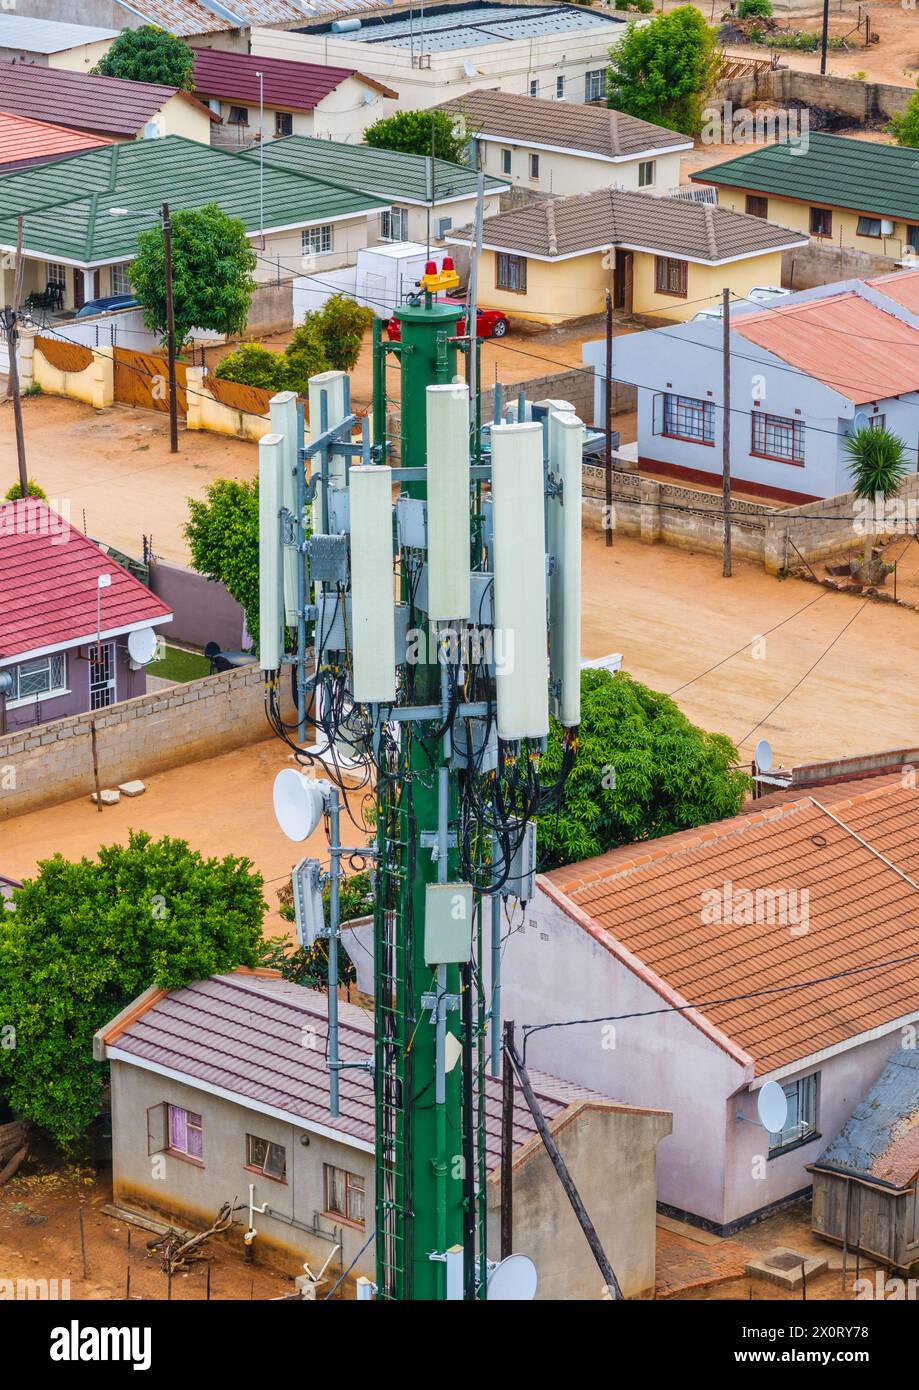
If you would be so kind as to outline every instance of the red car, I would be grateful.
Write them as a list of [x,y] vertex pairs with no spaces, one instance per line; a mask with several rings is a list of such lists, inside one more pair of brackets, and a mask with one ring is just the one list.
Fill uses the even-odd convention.
[[[506,315],[499,311],[479,307],[477,311],[477,337],[482,338],[501,338],[507,333],[509,325]],[[386,327],[388,336],[391,341],[400,341],[400,323],[393,317],[387,321]],[[464,336],[466,332],[466,317],[464,313],[457,323],[457,336]],[[465,302],[446,297],[440,302],[465,308]]]

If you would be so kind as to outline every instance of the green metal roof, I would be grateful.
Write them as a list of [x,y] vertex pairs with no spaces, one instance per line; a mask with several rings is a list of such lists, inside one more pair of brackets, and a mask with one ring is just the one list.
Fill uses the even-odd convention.
[[[264,143],[265,164],[324,179],[354,190],[366,190],[387,200],[431,204],[430,159],[426,156],[379,149],[364,145],[353,145],[305,136],[294,135]],[[478,173],[470,167],[435,158],[433,195],[436,203],[464,195],[475,197]],[[507,183],[491,177],[485,177],[486,191],[494,191],[508,187]],[[244,156],[257,162],[260,150],[251,148]]]
[[[387,207],[390,200],[265,163],[263,191],[258,165],[240,153],[219,151],[196,141],[174,136],[117,144],[0,178],[0,247],[16,247],[18,215],[24,215],[24,248],[26,253],[87,265],[130,259],[135,255],[138,232],[152,223],[164,199],[174,211],[216,203],[229,215],[241,219],[249,233],[322,222]],[[141,216],[112,216],[112,208],[124,208]],[[263,192],[264,228],[261,214]]]
[[919,221],[919,148],[896,146],[820,133],[811,133],[803,140],[793,139],[762,147],[740,157],[690,175],[697,182],[741,188],[888,217]]

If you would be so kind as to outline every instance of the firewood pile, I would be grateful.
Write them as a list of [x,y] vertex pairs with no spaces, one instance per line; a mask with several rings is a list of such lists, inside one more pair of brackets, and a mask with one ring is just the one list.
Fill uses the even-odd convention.
[[17,1121],[0,1125],[0,1186],[4,1185],[17,1171],[28,1155],[29,1149],[29,1132],[27,1123]]
[[206,1230],[190,1236],[173,1228],[147,1242],[147,1248],[150,1255],[160,1255],[162,1269],[169,1275],[196,1262],[213,1258],[204,1247],[209,1238],[225,1233],[231,1226],[237,1206],[236,1198],[231,1202],[224,1203],[219,1210],[211,1226]]

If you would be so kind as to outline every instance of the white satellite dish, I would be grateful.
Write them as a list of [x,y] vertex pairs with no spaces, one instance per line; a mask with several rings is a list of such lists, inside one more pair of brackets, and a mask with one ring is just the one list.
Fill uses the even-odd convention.
[[143,130],[143,139],[153,139],[162,138],[163,134],[163,129],[160,120],[155,117],[144,125]]
[[758,769],[762,772],[767,772],[772,768],[773,755],[770,743],[765,739],[761,739],[757,744],[754,753],[754,760]]
[[158,645],[157,634],[151,626],[132,631],[128,634],[127,641],[128,651],[131,661],[140,667],[147,666],[156,659]]
[[787,1118],[788,1108],[787,1098],[782,1087],[774,1080],[765,1083],[758,1093],[757,1104],[758,1117],[764,1128],[770,1133],[780,1133],[783,1129]]
[[472,61],[468,59],[464,61],[463,67],[464,73],[467,78],[474,78],[477,74],[477,69],[475,65]]
[[310,779],[294,768],[285,768],[276,775],[273,788],[273,810],[280,828],[289,839],[297,842],[305,840],[314,832],[322,817],[325,799],[324,790],[326,784]]
[[486,1301],[532,1301],[535,1297],[538,1281],[538,1277],[535,1265],[529,1257],[519,1254],[512,1254],[501,1261],[492,1269],[487,1279],[486,1294]]

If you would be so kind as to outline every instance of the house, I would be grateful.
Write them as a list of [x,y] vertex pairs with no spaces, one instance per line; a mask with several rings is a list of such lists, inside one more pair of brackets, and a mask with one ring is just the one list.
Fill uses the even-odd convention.
[[485,87],[574,102],[603,100],[610,47],[622,38],[632,17],[580,5],[559,3],[506,5],[495,0],[462,0],[458,3],[425,6],[424,16],[405,6],[368,14],[353,12],[343,23],[343,16],[332,14],[286,31],[253,26],[250,36],[250,52],[259,57],[275,57],[354,68],[398,89],[402,109],[428,109],[440,101]]
[[[184,39],[208,46],[246,50],[249,28],[254,23],[266,25],[303,23],[304,17],[315,14],[317,7],[308,0],[248,0],[79,0],[80,18],[85,23],[110,27],[117,31],[154,25]],[[51,9],[62,17],[68,17],[74,9],[70,0],[16,0],[17,13],[46,17]]]
[[[372,195],[390,206],[381,209],[374,239],[386,242],[420,242],[443,241],[453,227],[463,226],[474,216],[478,182],[476,173],[466,166],[419,155],[296,135],[267,143],[259,150],[249,152],[249,158],[258,163],[263,157],[266,165]],[[500,194],[508,189],[508,183],[486,177],[484,207],[486,216],[497,212]]]
[[[374,1278],[375,1128],[373,1081],[367,1071],[354,1066],[340,1072],[341,1114],[333,1118],[329,1108],[327,997],[282,979],[274,971],[237,969],[172,992],[150,989],[94,1037],[94,1057],[111,1068],[114,1201],[127,1207],[148,1207],[196,1227],[208,1226],[220,1205],[237,1197],[241,1206],[232,1238],[238,1245],[249,1221],[255,1228],[254,1257],[300,1274],[305,1260],[318,1270],[337,1244],[336,1269]],[[531,1077],[539,1101],[627,1297],[654,1296],[655,1149],[670,1127],[665,1112],[623,1105],[540,1073]],[[514,1112],[514,1248],[533,1257],[540,1274],[539,1298],[602,1298],[602,1279],[517,1088]],[[365,1011],[343,1001],[339,1006],[341,1059],[358,1063],[373,1054],[373,1022]],[[495,1202],[501,1128],[501,1082],[486,1079],[488,1206]],[[490,1212],[489,1249],[498,1252],[499,1221]]]
[[[136,250],[138,232],[154,224],[158,207],[168,198],[172,211],[216,202],[230,215],[241,219],[256,247],[256,283],[297,274],[306,255],[314,268],[325,269],[353,262],[357,249],[375,238],[379,214],[389,200],[286,170],[267,162],[262,175],[258,162],[241,153],[227,153],[175,135],[164,139],[118,144],[8,176],[0,182],[0,248],[15,251],[18,215],[24,214],[25,294],[43,289],[50,278],[64,284],[64,308],[77,308],[97,296],[129,291],[128,268]],[[5,294],[9,300],[12,269],[7,269]]]
[[0,905],[4,910],[11,911],[16,910],[12,897],[14,890],[22,886],[20,881],[8,877],[4,875],[0,875]]
[[0,674],[12,676],[12,688],[0,698],[0,726],[8,731],[93,710],[146,693],[145,667],[133,659],[127,645],[128,635],[143,629],[154,630],[171,621],[171,609],[45,502],[31,498],[0,506]]
[[250,54],[203,48],[195,48],[194,91],[221,120],[212,127],[212,143],[224,148],[240,148],[276,137],[299,135],[358,142],[369,123],[394,112],[398,93],[373,78],[366,78],[353,69],[254,57]]
[[691,174],[692,181],[717,187],[719,204],[806,232],[815,246],[854,249],[896,259],[919,251],[919,181],[916,177],[916,157],[913,148],[809,131],[807,139],[791,139],[759,147],[739,157]]
[[205,143],[209,142],[212,114],[200,101],[175,87],[97,76],[86,72],[0,61],[0,110],[38,120],[42,120],[118,141],[132,141],[154,136],[178,135]]
[[[678,198],[656,198],[645,192],[624,192],[608,188],[578,196],[537,200],[485,220],[478,280],[480,303],[522,319],[551,324],[604,312],[606,290],[612,290],[614,306],[626,315],[655,315],[655,322],[673,322],[693,316],[703,305],[716,303],[726,283],[738,295],[759,284],[778,284],[782,250],[805,244],[800,235],[734,212]],[[447,238],[450,243],[472,246],[472,230],[468,228]]]
[[476,90],[436,107],[462,121],[475,149],[477,166],[517,187],[562,197],[611,187],[667,195],[680,185],[680,154],[693,148],[692,140],[670,130],[608,108],[540,98],[498,90]]
[[11,114],[0,111],[0,175],[46,163],[88,150],[111,144],[109,140],[66,127]]
[[[533,1026],[558,1024],[527,1034],[527,1058],[586,1086],[614,1093],[625,1102],[673,1111],[673,1129],[658,1153],[658,1196],[662,1211],[724,1235],[731,1233],[811,1189],[810,1166],[838,1134],[919,1015],[919,960],[914,959],[919,906],[915,884],[919,861],[919,792],[899,773],[864,778],[845,795],[835,796],[819,786],[780,793],[778,802],[720,822],[630,845],[540,876],[534,898],[522,911],[520,928],[508,934],[502,971],[502,1015]],[[782,1133],[768,1134],[757,1121],[757,1094],[768,1080],[782,1085],[790,1107]]]
[[12,13],[5,9],[0,12],[0,60],[32,64],[45,67],[87,72],[102,59],[118,34],[118,29],[27,17],[21,13]]
[[[745,491],[795,504],[847,493],[852,483],[845,441],[858,426],[886,427],[905,441],[911,461],[919,459],[919,271],[909,271],[868,281],[848,281],[796,293],[763,307],[752,303],[732,307],[730,319],[731,372],[736,389],[731,403],[731,475]],[[638,400],[638,460],[644,468],[700,483],[722,474],[722,326],[720,320],[706,320],[624,336],[615,342],[615,379],[636,385]],[[602,374],[605,345],[597,342],[583,353]]]
[[919,1052],[915,1028],[907,1028],[883,1070],[857,1106],[844,1128],[810,1168],[813,1180],[812,1229],[823,1238],[891,1266],[906,1268],[919,1261]]

